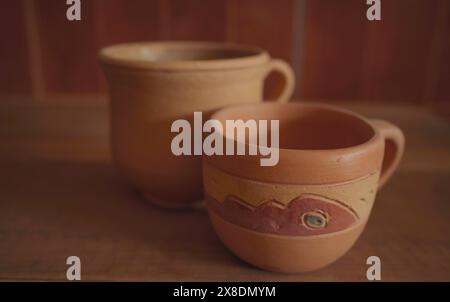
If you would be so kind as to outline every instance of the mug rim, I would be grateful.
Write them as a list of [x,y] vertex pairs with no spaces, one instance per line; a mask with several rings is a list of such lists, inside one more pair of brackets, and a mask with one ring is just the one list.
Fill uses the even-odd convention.
[[[136,42],[116,44],[104,47],[99,52],[98,57],[102,64],[123,67],[151,70],[168,71],[214,70],[234,69],[252,67],[267,63],[270,59],[268,52],[258,47],[224,42],[179,41],[169,41],[147,42]],[[187,60],[169,60],[165,61],[157,60],[147,60],[140,58],[120,57],[117,52],[129,50],[140,50],[138,49],[163,52],[169,50],[188,50],[211,51],[237,51],[247,54],[242,56],[204,60],[197,59]]]
[[282,184],[307,184],[312,185],[321,184],[335,184],[367,177],[380,171],[384,152],[384,140],[379,130],[366,118],[349,110],[326,104],[298,102],[299,103],[265,103],[227,107],[214,113],[210,118],[220,120],[220,116],[234,109],[255,108],[260,106],[273,107],[285,107],[306,108],[321,108],[344,114],[357,119],[369,127],[373,131],[373,135],[363,143],[347,147],[331,149],[285,149],[279,148],[279,162],[273,166],[260,166],[260,160],[267,157],[259,154],[250,156],[234,155],[219,155],[203,156],[203,161],[231,175],[251,180]]

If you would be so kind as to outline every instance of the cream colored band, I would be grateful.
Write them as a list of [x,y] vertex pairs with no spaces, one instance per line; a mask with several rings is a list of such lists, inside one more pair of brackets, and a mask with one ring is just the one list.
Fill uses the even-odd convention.
[[204,160],[203,164],[204,186],[205,190],[208,194],[219,202],[223,202],[228,195],[233,195],[238,197],[245,201],[250,205],[255,207],[269,200],[276,200],[286,206],[289,202],[303,194],[316,194],[331,199],[339,201],[351,207],[363,221],[368,218],[372,206],[374,201],[377,189],[380,171],[376,171],[364,177],[341,183],[322,185],[302,185],[282,184],[268,183],[251,180],[234,176],[212,166]]

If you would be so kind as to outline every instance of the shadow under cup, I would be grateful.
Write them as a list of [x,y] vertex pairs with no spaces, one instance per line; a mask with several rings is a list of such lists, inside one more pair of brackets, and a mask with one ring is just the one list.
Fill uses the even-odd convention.
[[[379,184],[380,175],[395,168],[403,150],[403,141],[395,145],[395,150],[385,150],[395,155],[386,171],[382,170],[385,142],[386,138],[376,123],[349,111],[326,105],[295,103],[285,104],[268,103],[264,104],[227,108],[211,116],[223,123],[227,120],[279,120],[279,162],[274,166],[260,166],[260,159],[265,156],[233,155],[203,157],[204,187],[210,218],[217,233],[228,248],[245,261],[264,269],[282,272],[304,272],[318,269],[331,263],[346,253],[358,238],[368,219]],[[389,129],[400,130],[389,123]],[[223,135],[230,139],[228,132]]]

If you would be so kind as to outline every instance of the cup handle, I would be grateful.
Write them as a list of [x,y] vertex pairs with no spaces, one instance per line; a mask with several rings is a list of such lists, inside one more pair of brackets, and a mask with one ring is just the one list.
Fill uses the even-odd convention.
[[278,102],[284,103],[288,102],[293,93],[295,85],[295,75],[292,69],[288,63],[283,60],[279,59],[271,59],[268,65],[267,72],[265,76],[266,77],[272,72],[278,72],[284,76],[285,80],[285,85],[281,94],[274,100]]
[[399,164],[402,157],[404,151],[405,139],[403,133],[400,128],[389,122],[384,120],[376,119],[372,119],[371,121],[375,127],[379,130],[385,141],[385,145],[384,154],[380,178],[379,183],[379,188],[383,187],[392,175],[397,168]]

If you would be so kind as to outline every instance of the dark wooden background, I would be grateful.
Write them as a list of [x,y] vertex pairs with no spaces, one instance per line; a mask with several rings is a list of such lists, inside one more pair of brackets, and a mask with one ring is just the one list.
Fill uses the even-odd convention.
[[[0,48],[0,101],[13,97],[29,100],[58,100],[68,96],[77,97],[106,94],[106,84],[97,62],[96,52],[103,46],[121,42],[147,40],[214,40],[253,44],[268,49],[272,56],[285,59],[291,63],[298,78],[295,99],[370,100],[380,102],[408,102],[432,108],[438,112],[450,112],[450,0],[382,0],[382,21],[370,22],[366,19],[366,0],[213,0],[81,0],[82,20],[75,22],[66,21],[66,0],[0,0],[0,34],[2,41]],[[278,84],[276,76],[271,78],[266,95],[270,95]]]

